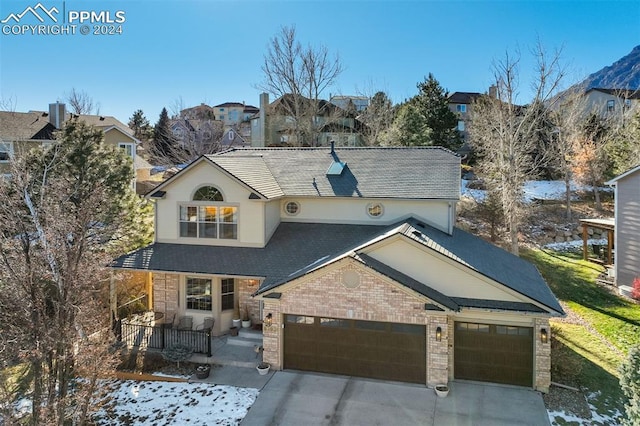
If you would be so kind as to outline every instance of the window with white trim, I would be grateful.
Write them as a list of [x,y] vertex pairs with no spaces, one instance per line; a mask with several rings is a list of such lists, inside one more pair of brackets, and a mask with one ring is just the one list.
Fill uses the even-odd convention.
[[125,151],[126,155],[133,159],[135,154],[135,150],[134,145],[133,143],[119,143],[118,146]]
[[212,292],[211,294],[212,286],[212,280],[207,278],[187,277],[186,280],[186,308],[189,310],[212,311]]
[[457,112],[466,113],[467,110],[466,105],[467,104],[460,104],[456,105],[456,110]]
[[221,280],[221,310],[233,310],[235,305],[234,304],[234,296],[235,282],[233,278],[227,278]]
[[10,159],[13,154],[13,143],[11,142],[0,142],[0,163],[4,163],[9,162]]
[[285,207],[285,211],[288,215],[292,216],[298,214],[300,207],[299,203],[294,201],[291,201],[286,203]]
[[613,100],[608,100],[607,103],[607,111],[609,112],[613,112],[615,109],[615,101]]
[[465,122],[463,120],[459,120],[457,123],[457,130],[463,132],[461,131],[465,131]]
[[238,208],[234,206],[223,205],[224,199],[221,192],[216,188],[212,186],[205,186],[198,189],[194,194],[193,199],[194,203],[180,205],[179,218],[179,231],[180,237],[197,238],[230,239],[237,239]]

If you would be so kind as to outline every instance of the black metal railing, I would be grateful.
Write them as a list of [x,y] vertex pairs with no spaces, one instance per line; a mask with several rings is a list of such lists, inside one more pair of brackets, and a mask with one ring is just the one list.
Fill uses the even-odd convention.
[[131,323],[126,320],[122,320],[121,325],[121,340],[129,346],[144,347],[156,349],[163,349],[177,343],[183,344],[192,347],[195,353],[201,353],[211,357],[212,352],[211,335],[210,331],[192,330],[184,330],[164,327],[160,325],[153,326],[149,325]]

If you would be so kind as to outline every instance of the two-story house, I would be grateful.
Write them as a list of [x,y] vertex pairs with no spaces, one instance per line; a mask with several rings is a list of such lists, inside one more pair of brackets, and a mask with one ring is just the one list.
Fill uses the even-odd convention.
[[640,101],[640,91],[636,90],[608,88],[592,88],[584,92],[584,109],[590,113],[594,113],[603,118],[612,117],[623,117],[636,108]]
[[251,116],[251,142],[254,147],[274,146],[278,145],[293,146],[328,146],[332,140],[337,146],[364,146],[364,140],[363,136],[367,131],[366,125],[357,119],[358,110],[348,111],[324,100],[314,100],[301,96],[296,97],[291,94],[285,94],[269,104],[269,95],[263,92],[260,96],[260,112]]
[[450,110],[458,116],[458,122],[456,128],[458,131],[463,142],[458,152],[460,155],[468,155],[472,150],[469,140],[468,127],[474,103],[483,94],[478,92],[453,92],[448,98],[448,105]]
[[456,205],[460,197],[460,157],[442,148],[334,148],[239,148],[201,157],[147,195],[155,201],[155,243],[114,260],[113,267],[146,281],[152,300],[152,308],[168,317],[190,315],[195,327],[209,317],[215,318],[214,334],[228,333],[236,308],[247,309],[254,323],[262,323],[264,359],[276,369],[296,369],[413,382],[431,386],[459,378],[518,385],[547,391],[550,383],[550,318],[563,315],[561,307],[535,266],[456,227]]
[[46,146],[55,142],[53,133],[63,127],[67,120],[74,119],[82,121],[103,131],[105,143],[122,148],[131,157],[135,173],[137,174],[136,166],[141,164],[136,157],[136,147],[139,142],[128,127],[112,116],[90,115],[80,115],[70,114],[66,112],[65,104],[59,103],[49,104],[49,112],[33,111],[25,113],[6,111],[0,111],[0,174],[5,174],[9,172],[9,163],[13,155],[18,155],[38,146]]

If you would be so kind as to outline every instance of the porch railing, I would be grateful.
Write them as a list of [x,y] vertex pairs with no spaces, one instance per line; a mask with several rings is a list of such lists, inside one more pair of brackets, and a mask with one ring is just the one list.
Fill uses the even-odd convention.
[[158,325],[153,326],[149,325],[131,323],[126,320],[122,320],[121,325],[121,340],[129,346],[140,347],[144,347],[156,349],[163,349],[177,343],[183,344],[192,347],[195,353],[200,353],[205,354],[210,357],[212,353],[211,334],[209,331],[179,330],[181,329],[168,328]]

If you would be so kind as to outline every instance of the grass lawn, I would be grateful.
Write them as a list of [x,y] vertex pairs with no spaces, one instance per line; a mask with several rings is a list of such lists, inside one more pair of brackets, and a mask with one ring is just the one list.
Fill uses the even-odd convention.
[[529,250],[521,255],[536,265],[557,297],[570,309],[581,318],[578,324],[552,320],[552,325],[554,340],[552,348],[552,380],[584,389],[588,400],[599,414],[612,415],[617,411],[624,413],[624,397],[619,386],[618,366],[623,362],[630,348],[640,343],[640,304],[618,296],[594,281],[603,268],[598,265],[584,261],[577,255],[538,250]]

